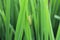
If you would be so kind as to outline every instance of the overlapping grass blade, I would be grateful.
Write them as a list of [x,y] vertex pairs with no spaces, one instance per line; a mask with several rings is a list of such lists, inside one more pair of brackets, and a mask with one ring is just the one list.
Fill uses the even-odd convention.
[[60,22],[59,25],[57,33],[56,40],[60,40]]
[[[45,40],[48,40],[48,35],[50,35],[50,40],[54,40],[54,35],[53,34],[51,22],[50,16],[48,8],[48,0],[43,1],[45,0],[40,0],[41,8],[41,26],[43,29],[44,34],[45,38]],[[42,6],[42,4],[43,4],[43,5]],[[46,35],[47,35],[47,36],[46,37]]]
[[59,9],[58,11],[59,7],[59,0],[50,0],[51,11],[50,14],[51,20],[52,24],[51,22],[53,30],[55,38],[56,38],[57,31],[59,23],[59,21],[53,17],[56,15],[59,15]]
[[[3,20],[3,21],[5,25],[6,17],[3,11],[0,10],[0,14]],[[15,31],[12,25],[10,24],[9,23],[10,26],[9,27],[12,31],[15,35]]]
[[3,9],[2,0],[0,0],[0,9],[2,10]]
[[[31,29],[29,22],[28,15],[29,14],[28,7],[28,0],[26,0],[26,4],[25,9],[26,7],[25,13],[26,11],[25,18],[25,25],[24,30],[25,28],[25,33],[27,40],[32,40]],[[29,38],[28,36],[29,34]]]
[[39,25],[38,20],[36,13],[37,14],[35,11],[37,10],[35,10],[36,8],[36,0],[30,0],[31,4],[32,12],[32,17],[34,21],[34,25],[36,36],[36,40],[40,40],[39,31],[38,32],[39,28],[39,27],[38,23]]
[[19,0],[20,7],[20,11],[18,17],[16,28],[15,39],[16,40],[22,40],[23,32],[23,26],[22,25],[23,21],[21,21],[25,19],[21,19],[24,17],[25,10],[25,6],[24,8],[25,4],[25,1],[23,0]]
[[10,0],[6,0],[6,19],[5,23],[6,31],[6,40],[9,40],[9,30],[10,18]]

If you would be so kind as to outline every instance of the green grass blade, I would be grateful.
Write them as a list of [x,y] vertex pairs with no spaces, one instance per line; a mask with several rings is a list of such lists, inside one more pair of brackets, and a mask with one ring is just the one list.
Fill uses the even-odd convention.
[[23,35],[22,31],[23,33],[23,28],[22,24],[23,20],[22,22],[23,19],[22,19],[24,16],[25,10],[25,6],[24,8],[25,4],[24,0],[19,0],[20,7],[20,11],[18,17],[16,28],[15,39],[16,40],[22,40],[22,33]]
[[39,31],[38,33],[39,28],[38,30],[39,26],[38,23],[38,19],[37,19],[35,10],[36,4],[36,0],[30,0],[31,4],[32,12],[32,17],[34,21],[34,25],[36,34],[36,40],[40,40]]
[[[0,10],[0,15],[1,15],[4,22],[5,25],[6,17],[3,11]],[[9,23],[10,27],[10,28],[15,35],[15,31],[12,25],[10,24]]]
[[[46,35],[50,34],[49,35],[51,36],[51,40],[54,40],[54,35],[53,34],[52,27],[51,23],[50,16],[48,8],[48,0],[43,1],[45,0],[40,0],[41,8],[41,27],[43,28],[44,34],[46,31],[45,38],[45,40],[49,40],[48,39]],[[43,4],[43,5],[42,6],[42,4]]]
[[[32,40],[31,30],[28,18],[29,11],[28,10],[28,0],[26,0],[26,7],[25,5],[26,11],[26,12],[25,16],[26,14],[25,19],[25,25],[24,30],[25,28],[25,33],[27,40]],[[29,38],[28,36],[29,34]]]
[[60,22],[59,25],[57,33],[56,40],[60,40]]

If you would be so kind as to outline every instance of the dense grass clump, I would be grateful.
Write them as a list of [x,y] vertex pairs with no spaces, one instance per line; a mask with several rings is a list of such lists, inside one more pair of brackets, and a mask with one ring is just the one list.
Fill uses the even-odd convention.
[[0,40],[60,40],[60,0],[0,0]]

